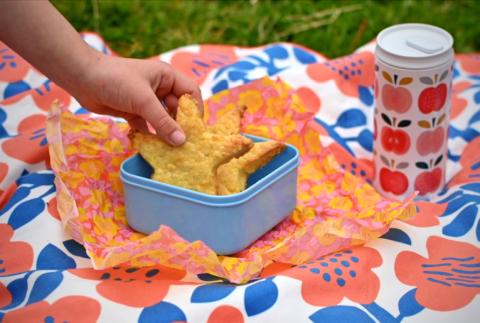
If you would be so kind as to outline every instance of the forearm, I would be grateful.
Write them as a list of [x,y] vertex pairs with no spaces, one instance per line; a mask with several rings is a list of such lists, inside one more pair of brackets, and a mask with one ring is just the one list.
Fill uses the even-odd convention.
[[54,7],[49,1],[16,1],[0,0],[0,39],[48,77],[68,91],[76,92],[88,69],[100,56],[84,42],[76,31],[70,24]]

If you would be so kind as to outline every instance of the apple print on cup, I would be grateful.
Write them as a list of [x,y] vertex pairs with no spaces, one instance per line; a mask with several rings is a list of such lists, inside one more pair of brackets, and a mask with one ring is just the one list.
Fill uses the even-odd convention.
[[396,119],[394,116],[392,119],[384,113],[382,113],[381,116],[384,121],[390,126],[393,126],[393,128],[389,127],[383,127],[381,133],[381,142],[384,149],[388,152],[392,152],[398,155],[403,155],[409,150],[410,146],[410,138],[409,134],[405,131],[399,129],[395,130],[396,127],[401,128],[407,127],[411,124],[411,120],[401,120],[398,124]]
[[434,85],[439,84],[435,87],[428,87],[423,90],[420,94],[418,100],[418,105],[419,109],[422,113],[427,114],[432,112],[441,110],[445,104],[447,96],[447,83],[439,83],[447,78],[449,70],[445,70],[438,79],[438,74],[434,75],[433,79],[427,76],[420,77],[420,82],[426,85]]
[[437,167],[441,162],[443,158],[442,154],[435,159],[431,159],[428,163],[421,161],[416,163],[416,167],[428,171],[421,172],[416,178],[414,186],[421,196],[426,194],[434,192],[438,190],[442,182],[442,178],[443,172],[441,167]]
[[[389,160],[384,156],[380,154],[380,159],[382,160],[383,164],[389,167],[389,168],[384,167],[380,169],[379,176],[380,183],[381,187],[384,191],[388,193],[392,193],[395,195],[400,195],[404,194],[407,190],[409,186],[409,182],[407,176],[402,172],[397,170],[405,169],[410,165],[406,162],[401,162],[396,165],[395,160]],[[396,170],[390,170],[395,168]]]
[[393,74],[393,78],[387,71],[382,71],[382,76],[389,84],[383,85],[381,93],[382,99],[383,104],[386,110],[394,111],[400,114],[407,112],[410,108],[412,103],[412,96],[409,90],[405,88],[400,86],[408,85],[413,81],[412,77],[404,77],[399,80],[399,76],[397,74]]
[[438,153],[443,146],[445,138],[445,128],[441,126],[446,117],[446,114],[442,114],[438,119],[437,123],[435,117],[430,121],[426,120],[422,120],[418,121],[418,125],[422,128],[428,129],[432,129],[434,130],[423,131],[418,137],[416,145],[418,153],[422,156],[425,156],[432,153]]

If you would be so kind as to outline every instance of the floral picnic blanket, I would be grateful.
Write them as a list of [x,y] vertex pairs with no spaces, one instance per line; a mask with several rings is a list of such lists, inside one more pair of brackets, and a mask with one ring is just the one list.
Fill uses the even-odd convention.
[[[394,221],[392,228],[379,239],[366,244],[310,259],[305,264],[295,265],[284,262],[266,263],[259,276],[242,285],[234,285],[217,276],[158,265],[153,267],[117,266],[95,270],[85,248],[75,240],[75,234],[64,230],[61,223],[46,137],[47,112],[55,100],[77,115],[87,112],[76,101],[5,46],[0,45],[0,321],[11,322],[45,321],[101,322],[120,321],[196,322],[293,321],[297,322],[322,321],[401,321],[405,319],[420,321],[473,321],[480,313],[480,233],[479,205],[480,201],[480,109],[480,55],[456,55],[446,187],[440,194],[430,200],[416,199],[417,217]],[[223,91],[253,84],[266,76],[289,84],[313,116],[311,125],[316,131],[318,141],[333,154],[344,173],[368,183],[372,180],[372,143],[374,95],[373,88],[373,44],[368,44],[349,56],[331,60],[300,45],[281,43],[254,48],[215,45],[197,45],[180,48],[153,58],[169,62],[196,81],[201,87],[204,98],[213,98]],[[103,40],[95,34],[83,34],[84,39],[98,50],[111,54]],[[316,195],[308,195],[305,200],[306,205]]]

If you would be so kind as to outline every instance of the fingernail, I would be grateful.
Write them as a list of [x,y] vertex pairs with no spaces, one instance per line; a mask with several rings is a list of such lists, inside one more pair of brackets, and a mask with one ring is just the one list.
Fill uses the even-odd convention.
[[180,145],[184,143],[186,138],[184,133],[178,130],[176,130],[171,134],[170,139],[172,143],[172,144],[176,145]]

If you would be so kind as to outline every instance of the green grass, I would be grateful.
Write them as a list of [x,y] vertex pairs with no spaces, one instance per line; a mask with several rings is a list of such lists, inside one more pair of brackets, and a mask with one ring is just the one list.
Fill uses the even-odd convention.
[[[197,43],[214,43],[253,46],[279,41],[286,41],[298,43],[318,51],[329,57],[336,57],[348,54],[361,45],[373,39],[384,28],[394,24],[408,22],[420,22],[432,24],[443,27],[454,36],[456,52],[469,52],[480,51],[480,1],[416,1],[412,0],[398,1],[201,1],[184,1],[148,0],[125,1],[89,0],[81,1],[53,0],[54,4],[78,31],[95,31],[101,34],[113,50],[124,56],[137,57],[149,57],[185,45]],[[340,13],[341,9],[353,6],[352,11]],[[333,9],[323,17],[318,17],[328,9]]]

